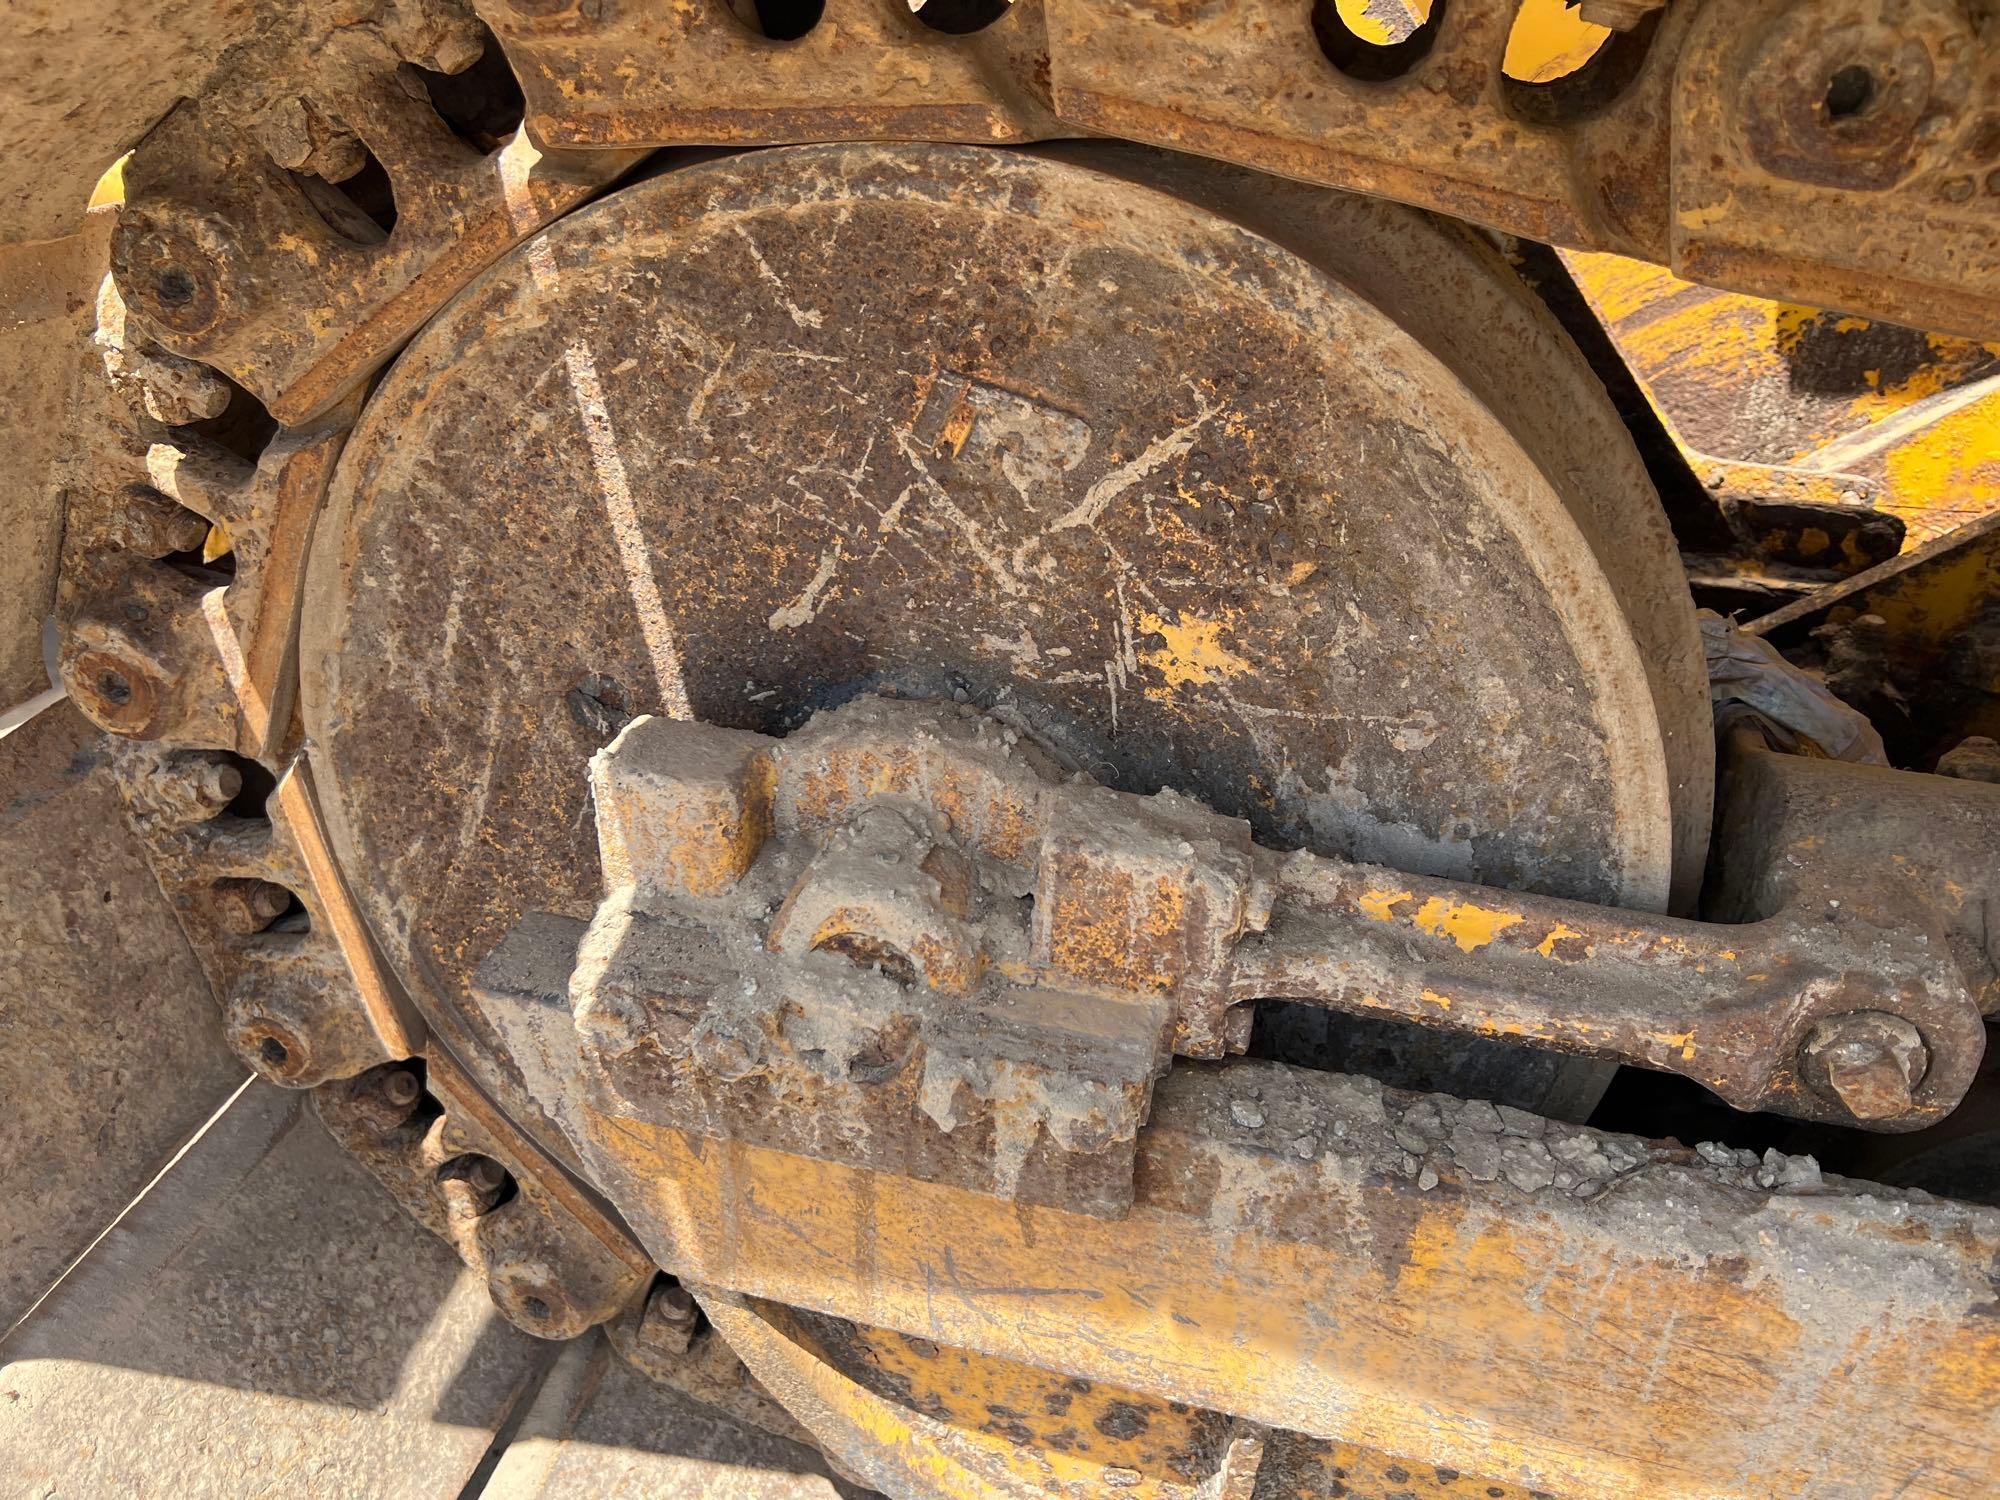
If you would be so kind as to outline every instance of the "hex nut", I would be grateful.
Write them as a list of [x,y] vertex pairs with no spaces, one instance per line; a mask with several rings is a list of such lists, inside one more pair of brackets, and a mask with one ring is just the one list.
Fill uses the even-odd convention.
[[1898,1118],[1912,1109],[1914,1092],[1929,1068],[1929,1051],[1916,1027],[1901,1017],[1882,1012],[1866,1011],[1826,1018],[1814,1025],[1803,1050],[1806,1077],[1824,1094],[1839,1101],[1858,1120],[1874,1122]]
[[413,1067],[403,1063],[391,1063],[377,1069],[362,1078],[355,1094],[356,1107],[371,1128],[384,1135],[407,1123],[424,1095],[423,1081]]
[[483,1217],[499,1205],[512,1185],[512,1176],[503,1165],[489,1156],[475,1153],[457,1158],[445,1164],[438,1173],[438,1188],[448,1211],[454,1218],[471,1219]]
[[651,1291],[636,1331],[637,1342],[644,1348],[657,1355],[676,1357],[687,1354],[701,1323],[701,1311],[691,1293],[675,1281],[662,1277]]

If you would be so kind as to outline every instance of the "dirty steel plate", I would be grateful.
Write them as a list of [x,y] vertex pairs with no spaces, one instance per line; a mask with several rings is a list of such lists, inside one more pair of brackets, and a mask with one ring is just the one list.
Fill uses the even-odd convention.
[[[1537,454],[1569,471],[1554,488],[1505,417],[1389,318],[1298,253],[1175,196],[1062,159],[960,147],[828,146],[739,155],[655,177],[565,220],[483,275],[413,343],[376,393],[341,461],[316,544],[303,640],[304,708],[336,849],[418,1002],[468,1061],[497,1050],[467,998],[465,978],[525,910],[588,916],[600,888],[583,765],[629,713],[686,715],[771,734],[863,691],[960,698],[1002,715],[1072,766],[1131,791],[1171,786],[1252,822],[1263,839],[1440,874],[1655,908],[1668,901],[1677,792],[1706,796],[1686,727],[1705,711],[1697,676],[1658,667],[1688,657],[1691,619],[1619,602],[1678,579],[1664,527],[1636,511],[1625,528],[1571,515],[1599,453]],[[1462,251],[1464,274],[1436,278],[1430,325],[1480,329],[1511,305],[1487,263]],[[498,1062],[486,1081],[531,1119],[518,1085]],[[1326,266],[1366,252],[1334,235],[1315,249]],[[1645,508],[1651,498],[1629,489],[1591,504]],[[1550,345],[1552,380],[1573,351]]]

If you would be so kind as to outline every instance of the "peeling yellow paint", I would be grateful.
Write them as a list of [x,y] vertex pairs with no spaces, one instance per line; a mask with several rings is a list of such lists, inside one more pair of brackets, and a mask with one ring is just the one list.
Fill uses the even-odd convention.
[[109,204],[123,204],[125,198],[124,169],[132,154],[128,151],[111,164],[100,177],[95,185],[88,201],[88,206],[94,208]]
[[1658,1034],[1654,1039],[1669,1048],[1678,1050],[1683,1061],[1691,1061],[1695,1055],[1694,1040],[1694,1032]]
[[1547,934],[1536,950],[1542,957],[1554,959],[1555,955],[1554,950],[1558,942],[1566,938],[1582,937],[1581,933],[1558,921]]
[[1454,904],[1440,897],[1432,897],[1413,916],[1414,925],[1431,935],[1450,938],[1465,952],[1469,953],[1492,942],[1499,934],[1523,921],[1522,913],[1484,908],[1472,903]]
[[1393,45],[1407,39],[1425,24],[1432,10],[1432,0],[1336,0],[1336,10],[1343,22],[1362,40],[1378,46]]
[[1142,653],[1140,660],[1161,674],[1168,686],[1205,685],[1247,675],[1254,670],[1252,663],[1224,646],[1220,636],[1229,623],[1226,619],[1205,620],[1189,615],[1176,624],[1154,613],[1141,612],[1137,619],[1141,632],[1162,637],[1164,646]]
[[1591,61],[1612,35],[1609,28],[1583,20],[1569,0],[1522,0],[1508,37],[1502,65],[1506,77],[1534,85],[1552,82],[1575,73]]
[[1427,988],[1420,991],[1421,997],[1424,1001],[1434,1004],[1447,1011],[1452,1008],[1452,1001],[1450,997],[1439,992]]
[[1378,922],[1389,922],[1395,919],[1394,907],[1414,898],[1410,891],[1384,891],[1372,890],[1363,893],[1356,902],[1367,916]]

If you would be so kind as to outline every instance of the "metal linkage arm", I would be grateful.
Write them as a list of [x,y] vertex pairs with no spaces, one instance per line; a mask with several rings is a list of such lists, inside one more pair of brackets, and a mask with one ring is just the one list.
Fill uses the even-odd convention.
[[1723,923],[1694,923],[1256,847],[1248,826],[1169,792],[1144,798],[1069,778],[1000,723],[955,708],[877,699],[827,713],[784,741],[694,723],[636,720],[591,767],[607,893],[592,923],[533,915],[487,960],[475,982],[490,1018],[520,1015],[515,1056],[571,1027],[589,1110],[614,1118],[1115,1218],[1131,1208],[1138,1140],[1171,1057],[1218,1058],[1247,1048],[1254,1002],[1288,998],[1684,1073],[1738,1107],[1909,1130],[1953,1109],[1974,1077],[1985,1039],[1977,991],[1993,979],[1983,924],[2000,789],[1737,750],[1725,781]]
[[1711,922],[1683,921],[1306,857],[1261,855],[1272,915],[1265,929],[1236,947],[1228,990],[1234,1000],[1286,998],[1503,1038],[1679,1073],[1700,1082],[1735,1107],[1899,1131],[1930,1125],[1960,1102],[1984,1053],[1982,1013],[2000,1003],[2000,971],[1986,913],[2000,896],[2000,787],[1775,753],[1754,732],[1736,733],[1725,747]]
[[1301,1000],[1685,1074],[1736,1107],[1895,1129],[1917,1129],[1954,1108],[1973,1077],[1984,1045],[1980,1014],[1932,912],[1895,883],[1878,879],[1843,882],[1836,850],[1811,850],[1782,909],[1741,926],[1684,921],[1297,856],[1270,861],[1277,897],[1269,926],[1236,948],[1230,981],[1231,998]]

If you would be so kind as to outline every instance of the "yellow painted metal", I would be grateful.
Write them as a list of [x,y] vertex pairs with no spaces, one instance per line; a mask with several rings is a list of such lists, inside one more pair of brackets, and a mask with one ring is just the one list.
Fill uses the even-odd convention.
[[1378,45],[1392,45],[1408,38],[1427,21],[1433,7],[1433,0],[1336,0],[1335,8],[1342,21],[1362,40]]
[[[1526,83],[1548,83],[1575,72],[1591,60],[1611,34],[1608,28],[1582,21],[1571,0],[1522,0],[1508,37],[1502,68],[1507,77]],[[1336,0],[1335,10],[1351,31],[1365,42],[1385,46],[1403,42],[1425,24],[1433,11],[1433,0]]]
[[1890,444],[1883,453],[1886,476],[1895,507],[1912,523],[1912,533],[1935,536],[2000,507],[2000,388],[1985,382],[1975,399],[1951,406],[1905,440]]
[[[966,1428],[877,1394],[841,1372],[795,1335],[786,1311],[712,1288],[700,1292],[707,1315],[760,1384],[775,1395],[843,1466],[868,1483],[902,1495],[947,1497],[951,1500],[1036,1500],[1050,1493],[1079,1500],[1110,1492],[1106,1467],[1060,1452],[1028,1449],[1000,1436]],[[1116,1489],[1139,1500],[1192,1500],[1194,1489],[1185,1485],[1162,1486],[1157,1477],[1119,1469]]]
[[102,174],[94,186],[88,201],[88,206],[94,208],[109,204],[122,204],[125,198],[124,169],[132,153],[128,152],[119,157]]
[[1123,1500],[1406,1500],[1527,1500],[1530,1490],[1358,1446],[1263,1430],[1202,1409],[888,1331],[814,1317],[784,1306],[703,1287],[703,1307],[762,1384],[807,1416],[815,1433],[845,1466],[891,1494],[964,1500],[1003,1496],[1119,1497]]
[[[1384,1127],[1342,1104],[1354,1083],[1241,1064],[1171,1074],[1141,1142],[1137,1202],[1127,1219],[1105,1220],[588,1114],[612,1171],[670,1231],[675,1274],[1073,1376],[1151,1391],[1248,1419],[1580,1497],[1810,1494],[1828,1474],[1868,1467],[1853,1493],[1973,1497],[2000,1485],[2000,1326],[1964,1301],[1990,1298],[1984,1267],[2000,1250],[2000,1221],[1963,1207],[1727,1190],[1727,1213],[1687,1171],[1670,1167],[1586,1199],[1455,1177],[1429,1189],[1358,1160],[1295,1158],[1288,1139],[1312,1116],[1314,1137],[1352,1142]],[[1272,1142],[1231,1123],[1245,1086],[1283,1127]],[[1909,1296],[1950,1285],[1970,1288],[1918,1307]],[[1697,1226],[1719,1243],[1693,1251],[1682,1236]],[[1827,1254],[1851,1272],[1812,1269]]]
[[1589,62],[1612,35],[1609,28],[1583,21],[1572,0],[1522,0],[1509,35],[1502,65],[1506,77],[1530,84],[1548,83],[1575,73]]
[[1466,1474],[1448,1467],[1402,1459],[1348,1443],[1320,1443],[1277,1439],[1268,1446],[1254,1500],[1550,1500],[1549,1494]]
[[1741,482],[1757,464],[1784,472],[1773,479],[1787,497],[1837,503],[1859,496],[1906,521],[1910,548],[2000,507],[2000,345],[1902,330],[1857,318],[1699,287],[1652,266],[1606,254],[1568,253],[1565,260],[1662,420],[1703,477]]

